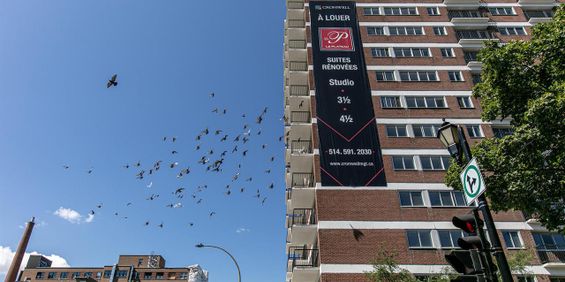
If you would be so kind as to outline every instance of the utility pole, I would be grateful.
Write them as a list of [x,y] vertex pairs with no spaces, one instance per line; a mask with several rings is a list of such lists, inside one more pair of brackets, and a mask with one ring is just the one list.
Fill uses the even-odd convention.
[[5,282],[15,282],[26,250],[34,225],[34,216],[26,225],[24,232],[14,256],[9,269],[6,275]]

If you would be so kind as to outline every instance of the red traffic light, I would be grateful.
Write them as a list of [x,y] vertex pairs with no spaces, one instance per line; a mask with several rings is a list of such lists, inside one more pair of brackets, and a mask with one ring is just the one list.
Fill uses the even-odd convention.
[[453,216],[452,221],[453,225],[461,229],[467,233],[470,234],[476,234],[478,225],[482,227],[484,223],[483,222],[480,218],[475,218],[474,214],[466,214],[468,215],[457,216]]

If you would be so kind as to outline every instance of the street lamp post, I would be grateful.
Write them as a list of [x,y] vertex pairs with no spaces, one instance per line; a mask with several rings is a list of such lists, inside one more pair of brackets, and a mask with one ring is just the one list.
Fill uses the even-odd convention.
[[234,262],[238,272],[238,282],[241,282],[241,277],[240,268],[234,256],[229,253],[228,251],[221,247],[213,245],[206,245],[202,243],[198,243],[200,244],[195,245],[195,247],[200,248],[213,248],[218,249],[226,253],[233,261]]
[[[511,271],[509,266],[500,241],[486,198],[484,194],[478,197],[478,208],[482,212],[484,221],[492,244],[491,250],[496,258],[497,262],[503,281],[506,282],[513,281]],[[444,122],[438,132],[437,136],[449,152],[452,157],[456,158],[460,165],[464,165],[462,158],[462,152],[468,162],[472,159],[472,155],[464,133],[461,127],[452,124],[444,121]]]

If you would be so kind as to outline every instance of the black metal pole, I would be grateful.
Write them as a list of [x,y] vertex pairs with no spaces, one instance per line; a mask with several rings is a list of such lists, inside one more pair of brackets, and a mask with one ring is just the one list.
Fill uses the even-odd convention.
[[[511,271],[509,266],[498,235],[486,198],[484,194],[478,197],[478,209],[482,211],[483,217],[491,243],[491,249],[497,261],[498,267],[500,271],[503,282],[513,282]],[[461,142],[461,148],[465,155],[467,161],[471,161],[472,155],[465,135],[461,127],[458,125],[458,131]]]
[[239,265],[233,255],[223,248],[218,246],[212,245],[205,245],[201,243],[197,245],[196,246],[196,247],[201,248],[205,247],[218,249],[226,253],[233,261],[234,262],[238,272],[238,282],[241,282],[241,274]]

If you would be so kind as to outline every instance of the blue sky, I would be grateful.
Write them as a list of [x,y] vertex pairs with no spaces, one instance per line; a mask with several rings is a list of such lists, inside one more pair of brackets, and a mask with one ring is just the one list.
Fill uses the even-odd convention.
[[[41,224],[34,231],[28,250],[63,256],[71,266],[109,265],[116,262],[118,254],[147,254],[153,251],[164,256],[169,266],[181,266],[198,263],[210,272],[210,281],[232,281],[237,273],[228,257],[214,249],[195,249],[194,244],[201,242],[220,245],[231,251],[241,265],[244,281],[281,281],[285,276],[284,180],[283,143],[277,140],[283,134],[282,115],[282,54],[284,1],[249,0],[245,1],[194,1],[178,0],[156,1],[70,1],[12,1],[0,0],[0,247],[15,249],[23,230],[19,227],[33,215]],[[229,150],[221,173],[208,172],[196,162],[212,147],[215,151],[210,159],[214,161],[223,150]],[[251,128],[249,143],[239,143],[240,151],[231,155],[235,135],[244,133],[243,126],[246,122]],[[148,170],[156,160],[163,160],[161,171],[142,180],[136,179],[135,174],[142,168]],[[54,214],[61,207],[81,213],[73,223]],[[225,131],[217,136],[212,133],[199,142],[194,138],[206,127]],[[114,73],[118,74],[119,86],[106,90],[106,81]],[[180,187],[186,188],[185,197],[177,200],[171,192]],[[191,167],[191,174],[177,180],[176,173],[184,167]],[[209,185],[206,190],[197,194],[200,204],[191,196],[198,185]],[[265,106],[269,109],[262,124],[254,122]],[[211,113],[215,107],[228,109],[225,115]],[[183,208],[172,209],[164,206],[182,201]],[[176,143],[162,141],[163,136],[176,136]],[[90,209],[95,211],[93,222],[85,222]],[[224,195],[227,183],[231,185],[232,195]],[[139,161],[141,168],[122,168]],[[167,166],[176,160],[180,165],[173,170]],[[219,142],[224,133],[230,135],[227,142]],[[153,201],[145,200],[153,194],[161,195]],[[238,170],[241,177],[232,183],[232,178]],[[250,152],[245,158],[240,153],[246,149]],[[261,194],[260,199],[255,198],[257,188]],[[253,182],[244,182],[247,177],[253,177]],[[211,92],[217,93],[213,99],[207,95]],[[202,144],[200,151],[195,150],[196,144]]]

